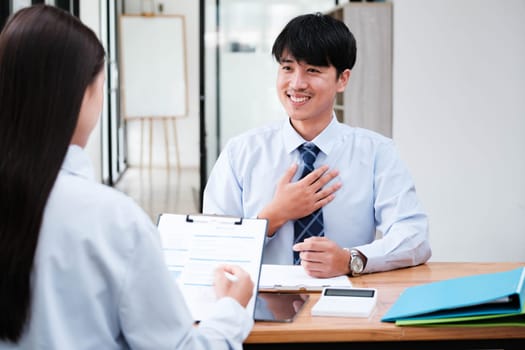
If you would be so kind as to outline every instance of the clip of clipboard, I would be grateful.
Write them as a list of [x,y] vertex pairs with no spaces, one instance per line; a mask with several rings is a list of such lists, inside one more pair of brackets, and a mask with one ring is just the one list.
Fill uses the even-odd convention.
[[[217,215],[187,214],[186,217],[186,222],[192,223],[196,221],[199,222],[210,222],[212,221],[226,223],[231,223],[237,225],[242,225],[243,219],[242,217],[236,217]],[[160,219],[160,214],[159,217]]]
[[268,221],[264,219],[251,219],[227,216],[196,214],[192,215],[163,213],[158,216],[157,225],[160,234],[162,250],[168,268],[173,274],[184,296],[195,321],[199,321],[207,316],[213,308],[211,306],[216,300],[213,288],[213,273],[217,265],[223,264],[238,265],[248,272],[254,283],[254,294],[247,307],[248,312],[254,316],[255,302],[261,269],[262,256]]

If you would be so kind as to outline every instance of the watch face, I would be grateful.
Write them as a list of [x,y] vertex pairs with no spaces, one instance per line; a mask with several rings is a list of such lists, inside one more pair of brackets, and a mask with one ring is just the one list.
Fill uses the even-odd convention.
[[351,265],[351,269],[353,273],[361,273],[363,270],[363,262],[361,258],[357,255],[352,255]]

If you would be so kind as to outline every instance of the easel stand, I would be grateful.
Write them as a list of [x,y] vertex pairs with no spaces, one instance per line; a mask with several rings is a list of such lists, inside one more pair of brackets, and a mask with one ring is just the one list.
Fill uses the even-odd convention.
[[128,121],[136,120],[140,121],[140,167],[143,168],[144,164],[144,149],[145,139],[144,135],[147,123],[149,127],[148,139],[149,149],[148,169],[152,170],[153,150],[153,132],[155,121],[162,123],[164,138],[164,145],[166,165],[168,172],[171,168],[170,155],[169,128],[171,123],[173,134],[173,142],[175,147],[174,152],[175,150],[176,168],[178,174],[181,169],[180,164],[180,156],[177,132],[177,117],[171,116],[156,117],[150,116],[144,116],[140,117],[127,118]]

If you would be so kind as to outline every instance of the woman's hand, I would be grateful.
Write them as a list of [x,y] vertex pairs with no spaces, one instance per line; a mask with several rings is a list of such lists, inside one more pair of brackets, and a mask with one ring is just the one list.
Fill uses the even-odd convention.
[[249,274],[244,270],[238,266],[234,265],[220,265],[215,271],[215,276],[214,285],[217,298],[230,297],[236,300],[244,307],[246,307],[253,294],[254,284]]

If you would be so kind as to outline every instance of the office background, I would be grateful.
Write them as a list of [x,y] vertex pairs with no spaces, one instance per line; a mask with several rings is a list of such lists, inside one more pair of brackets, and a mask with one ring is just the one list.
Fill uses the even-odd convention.
[[[430,238],[433,249],[432,261],[525,261],[525,99],[525,1],[521,0],[392,0],[393,10],[393,138],[414,178],[418,193],[430,219]],[[231,80],[228,86],[216,81],[216,44],[217,19],[228,18],[226,12],[217,16],[217,1],[205,0],[205,18],[200,18],[199,1],[179,0],[164,0],[163,12],[186,15],[188,51],[189,101],[189,116],[179,131],[181,150],[181,166],[191,168],[200,167],[199,128],[199,35],[200,21],[205,20],[205,102],[207,159],[206,174],[212,165],[222,145],[234,134],[275,118],[280,107],[272,85],[276,67],[268,51],[266,60],[262,54],[256,63],[237,68],[246,69],[242,80]],[[98,33],[105,33],[108,29],[103,17],[107,8],[104,0],[94,1],[80,1],[80,18]],[[223,29],[239,25],[256,14],[261,1],[245,1],[245,13],[240,1],[222,1],[223,10],[229,7],[237,22],[220,23]],[[94,134],[88,147],[103,179],[103,131]],[[215,115],[220,95],[232,97],[226,105],[219,106],[219,110],[229,114],[221,123],[230,118],[234,124],[218,124]],[[312,2],[296,1],[306,13],[314,11]],[[127,10],[140,10],[141,1],[126,1]],[[286,23],[291,12],[284,12],[272,24]],[[292,1],[269,1],[269,3],[289,8]],[[256,118],[250,119],[253,103],[257,103]],[[325,12],[328,1],[316,3]]]

